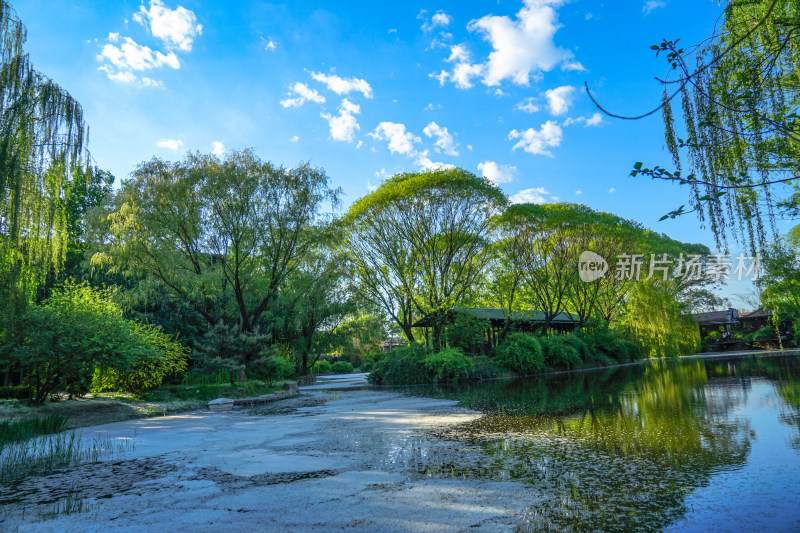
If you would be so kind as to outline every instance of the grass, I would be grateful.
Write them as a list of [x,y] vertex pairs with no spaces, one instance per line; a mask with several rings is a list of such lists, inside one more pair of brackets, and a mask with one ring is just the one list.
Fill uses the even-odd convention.
[[129,438],[112,440],[108,435],[97,436],[90,441],[83,441],[80,432],[73,431],[30,438],[26,440],[10,442],[0,449],[0,483],[15,482],[31,475],[49,474],[59,469],[121,456],[135,447],[135,435]]
[[62,415],[54,414],[42,418],[38,418],[14,420],[9,420],[0,422],[0,453],[6,445],[13,442],[22,441],[42,435],[57,433],[65,429],[68,417]]

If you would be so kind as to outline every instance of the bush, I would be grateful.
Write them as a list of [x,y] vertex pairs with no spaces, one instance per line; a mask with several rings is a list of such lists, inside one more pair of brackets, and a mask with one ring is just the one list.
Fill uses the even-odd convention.
[[256,378],[268,384],[271,384],[277,381],[293,377],[295,373],[295,368],[292,362],[283,357],[275,355],[261,357],[254,364],[250,373]]
[[428,374],[424,363],[427,352],[425,347],[417,343],[413,343],[408,346],[394,349],[388,353],[375,363],[368,378],[371,383],[382,385],[401,385],[420,384],[428,382]]
[[0,399],[6,399],[29,400],[33,397],[33,392],[31,388],[27,386],[13,386],[11,387],[0,387]]
[[331,372],[331,363],[326,360],[318,360],[310,369],[311,373],[316,374],[323,374]]
[[375,363],[375,361],[371,359],[364,359],[359,369],[362,373],[363,372],[369,373],[372,369]]
[[494,356],[496,361],[504,367],[516,373],[523,375],[529,375],[541,372],[544,368],[544,359],[542,346],[538,338],[532,335],[523,333],[511,333],[494,350]]
[[428,373],[429,380],[433,382],[442,382],[455,383],[468,380],[474,371],[474,366],[472,360],[464,355],[460,349],[454,348],[449,348],[434,354],[430,354],[424,358],[424,366]]
[[473,377],[480,380],[497,378],[503,374],[504,370],[492,359],[486,356],[478,356],[471,359],[472,360],[474,367]]
[[354,367],[350,362],[346,361],[337,361],[331,365],[331,371],[334,373],[347,373],[352,372]]
[[476,348],[479,352],[484,342],[485,336],[484,331],[491,326],[488,320],[479,319],[469,315],[461,313],[456,313],[453,321],[445,327],[445,336],[448,346],[459,349],[465,353],[473,352]]
[[603,365],[611,365],[617,363],[625,363],[642,358],[642,351],[639,345],[625,339],[618,333],[611,330],[603,324],[590,329],[586,328],[580,330],[576,336],[586,344],[589,352],[589,360],[584,357],[585,361]]
[[556,369],[569,369],[578,367],[582,363],[581,358],[577,349],[561,335],[554,335],[550,337],[542,337],[541,342],[545,363],[549,366]]
[[718,340],[722,339],[723,335],[720,331],[714,330],[715,331],[710,331],[707,337],[707,339],[714,340]]
[[149,325],[125,319],[121,308],[110,300],[110,292],[94,290],[87,286],[69,282],[62,288],[54,291],[44,304],[32,307],[23,319],[24,342],[14,350],[14,355],[24,371],[26,385],[32,389],[34,403],[41,404],[58,390],[65,390],[73,396],[87,392],[95,375],[102,376],[103,385],[112,386],[135,392],[160,385],[165,376],[186,371],[186,349],[172,337]]
[[764,326],[756,331],[753,335],[753,340],[766,340],[775,338],[776,334],[775,333],[775,329],[771,326]]

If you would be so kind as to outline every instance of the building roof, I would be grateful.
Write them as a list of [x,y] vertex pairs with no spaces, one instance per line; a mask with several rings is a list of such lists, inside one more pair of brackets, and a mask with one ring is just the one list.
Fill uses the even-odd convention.
[[772,310],[759,309],[757,310],[740,314],[740,320],[749,320],[767,318],[772,315]]
[[[477,319],[493,321],[505,321],[508,315],[508,310],[492,308],[480,308],[454,307],[451,312],[469,315]],[[512,322],[544,323],[547,315],[542,311],[529,310],[527,311],[515,311],[511,312],[510,318]],[[576,324],[580,321],[578,315],[566,312],[561,312],[551,319],[551,324]],[[432,321],[427,318],[423,318],[415,323],[412,327],[424,327],[432,325]]]
[[702,325],[721,324],[727,324],[737,322],[739,317],[738,313],[735,309],[731,308],[726,310],[701,313],[693,313],[692,315],[698,323]]

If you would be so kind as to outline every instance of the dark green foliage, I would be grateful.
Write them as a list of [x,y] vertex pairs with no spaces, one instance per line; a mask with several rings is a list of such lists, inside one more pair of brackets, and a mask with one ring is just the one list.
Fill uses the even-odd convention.
[[416,343],[412,343],[408,346],[394,349],[376,362],[368,378],[371,383],[382,385],[404,385],[424,383],[428,382],[427,371],[424,363],[427,352],[425,347]]
[[427,355],[424,360],[424,365],[427,372],[429,381],[436,382],[445,382],[454,383],[466,381],[474,374],[474,365],[471,359],[464,355],[462,351],[456,348],[449,348],[433,354]]
[[262,363],[261,359],[270,355],[265,349],[270,336],[242,330],[241,326],[234,324],[228,325],[221,322],[206,332],[192,354],[195,368],[203,372],[212,372],[222,370],[229,372],[231,386],[234,382],[234,376],[243,374],[252,367],[257,367]]
[[465,353],[473,352],[479,350],[484,341],[484,330],[489,328],[489,321],[476,318],[463,313],[456,313],[453,321],[446,326],[445,335],[448,346],[459,349]]
[[494,349],[494,357],[497,362],[504,367],[512,371],[521,375],[529,375],[541,372],[544,368],[544,356],[542,346],[539,339],[532,335],[518,332],[508,335],[504,341]]
[[295,368],[293,363],[285,358],[279,356],[271,355],[261,357],[252,365],[249,373],[254,377],[266,383],[271,384],[277,381],[293,377],[295,373]]
[[0,399],[6,399],[29,400],[33,397],[33,392],[31,388],[27,386],[13,386],[11,387],[0,387]]
[[560,336],[561,341],[573,347],[578,353],[583,362],[586,363],[592,361],[592,355],[587,344],[581,338],[574,334],[568,334]]
[[375,363],[375,360],[369,359],[363,359],[359,369],[362,372],[367,372],[367,373],[371,371]]
[[42,403],[51,395],[63,389],[73,395],[79,395],[88,391],[94,378],[100,375],[103,386],[113,386],[134,392],[159,386],[165,376],[182,372],[186,369],[185,349],[176,341],[156,328],[123,318],[122,309],[111,301],[107,291],[96,291],[87,286],[68,283],[61,289],[56,290],[44,304],[30,308],[24,319],[24,340],[15,350],[15,356],[25,375],[26,383],[33,391],[33,403]]
[[38,436],[60,432],[65,429],[66,423],[68,418],[66,416],[54,414],[43,418],[36,418],[4,421],[0,422],[0,450],[2,450],[7,443],[22,441]]
[[642,350],[636,343],[626,340],[617,333],[605,327],[597,327],[590,330],[586,329],[579,331],[577,335],[586,343],[595,363],[604,364],[624,363],[640,359],[642,356]]
[[764,326],[756,331],[753,335],[753,340],[764,340],[775,339],[776,335],[774,327],[770,326]]
[[354,367],[350,362],[346,361],[337,361],[331,365],[331,372],[336,373],[347,373],[352,372]]
[[473,378],[480,380],[484,380],[493,379],[499,377],[504,374],[504,369],[498,365],[496,361],[486,356],[477,356],[471,359],[474,365]]
[[552,337],[541,337],[541,343],[545,361],[548,367],[556,369],[572,369],[580,366],[582,362],[578,350],[561,335],[553,335]]

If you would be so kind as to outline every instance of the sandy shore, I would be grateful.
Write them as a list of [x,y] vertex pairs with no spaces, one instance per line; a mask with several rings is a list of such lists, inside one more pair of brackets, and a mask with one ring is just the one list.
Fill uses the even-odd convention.
[[[458,479],[428,474],[430,464],[448,463],[465,454],[479,454],[469,444],[435,438],[432,433],[479,418],[480,414],[454,406],[455,402],[408,397],[384,391],[352,390],[328,393],[316,391],[305,394],[318,402],[286,414],[255,415],[244,411],[224,413],[195,412],[143,420],[132,420],[82,429],[84,440],[101,435],[124,439],[135,435],[135,449],[116,459],[79,467],[45,477],[31,478],[0,496],[7,503],[0,508],[0,531],[194,531],[463,531],[512,531],[522,511],[531,504],[522,485],[516,483]],[[81,501],[81,512],[54,516],[46,511],[66,498]]]

